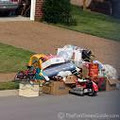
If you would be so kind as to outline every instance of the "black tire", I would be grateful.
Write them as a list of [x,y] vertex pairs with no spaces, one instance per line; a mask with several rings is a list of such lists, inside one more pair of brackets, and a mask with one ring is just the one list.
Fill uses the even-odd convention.
[[8,17],[10,13],[9,11],[5,11],[1,13],[2,17]]
[[68,92],[71,94],[72,94],[80,96],[84,96],[84,91],[82,90],[77,90],[73,89]]
[[89,92],[88,95],[91,96],[96,96],[97,94],[97,92],[95,91],[91,91],[93,92]]
[[80,96],[84,96],[84,91],[82,89],[80,92]]

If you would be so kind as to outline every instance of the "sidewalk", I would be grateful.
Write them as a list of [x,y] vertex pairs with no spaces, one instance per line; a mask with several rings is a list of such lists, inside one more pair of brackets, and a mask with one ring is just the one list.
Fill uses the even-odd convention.
[[0,97],[13,96],[19,95],[18,94],[18,90],[1,90],[0,93]]
[[30,18],[28,17],[16,16],[14,17],[0,17],[0,22],[5,22],[18,21],[30,21]]

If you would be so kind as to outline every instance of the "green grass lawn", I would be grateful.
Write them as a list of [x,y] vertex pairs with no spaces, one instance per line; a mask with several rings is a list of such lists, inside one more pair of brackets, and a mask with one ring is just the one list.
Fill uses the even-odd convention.
[[114,40],[119,41],[120,41],[120,20],[115,19],[109,16],[102,14],[89,11],[83,11],[80,7],[74,6],[72,6],[72,13],[77,22],[77,26],[67,26],[59,24],[56,25],[67,28],[73,30],[80,32],[81,32],[101,37]]
[[7,72],[17,72],[17,71],[25,68],[28,62],[30,57],[33,53],[29,51],[18,48],[12,47],[14,46],[7,45],[0,43],[0,73]]
[[5,90],[18,89],[19,87],[19,83],[17,82],[1,82],[0,85],[0,90]]

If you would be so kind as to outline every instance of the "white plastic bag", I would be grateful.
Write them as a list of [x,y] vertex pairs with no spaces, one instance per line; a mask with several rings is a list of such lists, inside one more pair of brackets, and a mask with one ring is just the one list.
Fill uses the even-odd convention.
[[80,67],[82,63],[82,55],[81,51],[77,50],[75,50],[74,53],[74,62],[77,67]]
[[71,71],[63,71],[59,72],[57,76],[60,76],[64,78],[65,77],[72,75]]
[[117,72],[117,70],[112,66],[108,64],[104,64],[106,65],[103,65],[103,67],[105,70],[105,74],[108,79],[118,79]]
[[71,59],[73,55],[73,49],[69,48],[58,48],[57,55],[61,57],[62,57],[67,61],[71,60]]

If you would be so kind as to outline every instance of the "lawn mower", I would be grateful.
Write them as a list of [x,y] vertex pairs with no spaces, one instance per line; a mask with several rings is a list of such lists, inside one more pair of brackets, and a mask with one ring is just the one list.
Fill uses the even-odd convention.
[[96,83],[88,79],[87,80],[79,79],[78,80],[76,84],[76,87],[69,91],[69,93],[81,96],[87,95],[86,94],[90,96],[96,96],[98,91],[98,87]]

